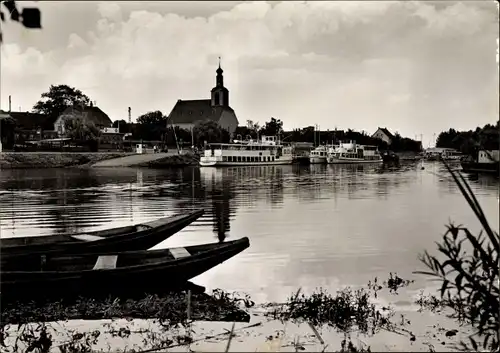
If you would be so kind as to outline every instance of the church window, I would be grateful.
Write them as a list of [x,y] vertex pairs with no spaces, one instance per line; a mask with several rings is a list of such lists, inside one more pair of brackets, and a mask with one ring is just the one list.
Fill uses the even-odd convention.
[[218,104],[219,104],[220,98],[220,93],[218,92],[215,93],[215,97],[214,101],[216,101],[213,103]]

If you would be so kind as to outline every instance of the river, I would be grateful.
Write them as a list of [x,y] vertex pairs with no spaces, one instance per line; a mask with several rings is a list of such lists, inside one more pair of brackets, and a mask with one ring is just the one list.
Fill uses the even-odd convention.
[[[163,170],[139,169],[76,169],[2,170],[0,175],[1,237],[44,235],[102,229],[146,221],[191,209],[204,207],[204,216],[171,238],[160,244],[156,248],[220,241],[248,236],[251,243],[250,248],[223,264],[194,279],[195,283],[205,285],[208,289],[221,288],[225,290],[247,292],[258,302],[281,301],[300,287],[307,293],[320,286],[333,291],[348,285],[363,285],[375,277],[387,278],[389,272],[396,272],[403,277],[409,277],[417,269],[423,269],[416,256],[426,249],[435,252],[435,244],[446,230],[445,226],[450,220],[476,231],[480,229],[478,222],[450,176],[441,164],[428,162],[407,164],[396,170],[383,169],[379,166],[353,165],[276,166]],[[469,181],[493,227],[498,228],[498,179],[485,177],[469,177]],[[413,291],[428,287],[428,282],[418,277]],[[399,305],[410,304],[400,297]]]

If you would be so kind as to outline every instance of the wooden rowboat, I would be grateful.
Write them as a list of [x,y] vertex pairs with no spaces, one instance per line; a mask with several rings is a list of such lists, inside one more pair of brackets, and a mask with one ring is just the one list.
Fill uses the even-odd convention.
[[18,238],[4,238],[0,240],[2,270],[14,267],[19,270],[23,270],[23,264],[26,256],[45,254],[59,253],[70,254],[117,252],[123,251],[144,250],[151,248],[184,228],[202,215],[205,210],[198,210],[185,214],[181,214],[158,219],[154,221],[128,226],[79,234],[48,236],[38,236]]
[[72,256],[66,256],[56,255],[48,257],[44,255],[39,256],[38,262],[32,261],[26,263],[23,271],[3,270],[0,279],[2,300],[15,298],[16,300],[30,298],[34,299],[52,297],[63,298],[77,296],[95,297],[113,295],[136,295],[140,292],[144,293],[180,287],[192,278],[201,274],[234,256],[249,247],[249,239],[245,237],[238,240],[184,247],[157,250],[126,252],[114,252],[106,254],[83,254]]

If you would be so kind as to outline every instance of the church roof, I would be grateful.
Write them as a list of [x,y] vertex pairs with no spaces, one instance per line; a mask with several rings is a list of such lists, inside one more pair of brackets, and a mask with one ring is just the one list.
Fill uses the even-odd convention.
[[203,99],[201,100],[178,100],[171,112],[169,116],[169,119],[172,124],[193,124],[199,121],[207,120],[219,121],[224,111],[234,111],[229,107],[218,106],[212,107],[210,99]]

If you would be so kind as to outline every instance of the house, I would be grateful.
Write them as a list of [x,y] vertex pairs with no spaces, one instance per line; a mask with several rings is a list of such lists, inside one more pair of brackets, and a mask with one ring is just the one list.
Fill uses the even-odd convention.
[[45,139],[56,138],[57,134],[54,130],[54,123],[55,119],[47,115],[43,114],[27,112],[3,112],[4,114],[8,114],[15,122],[15,142],[21,142]]
[[178,100],[169,115],[168,120],[171,125],[187,130],[191,130],[198,121],[211,120],[217,122],[223,128],[229,131],[230,134],[233,135],[238,125],[238,120],[234,111],[229,104],[229,90],[223,85],[223,71],[220,66],[216,71],[216,85],[211,91],[211,99],[189,100]]
[[58,132],[59,135],[64,135],[65,131],[65,127],[64,126],[67,119],[77,118],[82,118],[83,120],[92,122],[97,127],[101,130],[105,128],[112,127],[112,122],[108,115],[104,113],[101,109],[95,106],[94,107],[92,103],[88,106],[71,106],[65,109],[61,115],[55,120],[54,125],[54,130]]
[[391,144],[392,140],[394,137],[395,136],[391,134],[387,128],[380,128],[380,126],[377,130],[371,137],[374,138],[380,139],[384,141],[389,145]]
[[124,139],[125,133],[120,133],[119,128],[107,127],[103,127],[101,131],[99,142],[99,148],[102,149],[112,150],[117,149],[122,149],[124,144]]

